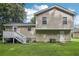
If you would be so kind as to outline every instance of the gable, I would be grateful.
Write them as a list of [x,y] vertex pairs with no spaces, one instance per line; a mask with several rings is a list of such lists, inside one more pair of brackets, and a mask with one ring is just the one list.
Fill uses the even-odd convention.
[[35,13],[36,16],[50,11],[54,9],[58,10],[67,14],[74,16],[75,14],[76,13],[64,8],[56,5],[57,6],[55,6],[45,9],[42,10],[37,12],[38,13]]
[[[55,19],[53,18],[65,17],[72,18],[72,15],[62,11],[55,8],[52,9],[46,12],[39,14],[38,14],[36,18],[41,19],[39,18],[45,17],[51,18]],[[40,20],[39,19],[39,21],[40,21]]]

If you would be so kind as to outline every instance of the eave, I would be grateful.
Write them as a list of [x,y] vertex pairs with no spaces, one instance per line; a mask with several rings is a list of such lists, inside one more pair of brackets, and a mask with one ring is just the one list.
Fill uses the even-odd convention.
[[5,24],[2,26],[34,26],[35,28],[35,24],[30,24],[18,23],[15,23],[11,24]]
[[77,13],[67,9],[63,7],[58,5],[55,5],[49,8],[44,9],[39,11],[34,14],[35,16],[41,14],[50,10],[54,8],[58,8],[58,9],[71,15],[75,16]]
[[72,28],[36,28],[36,30],[72,30]]

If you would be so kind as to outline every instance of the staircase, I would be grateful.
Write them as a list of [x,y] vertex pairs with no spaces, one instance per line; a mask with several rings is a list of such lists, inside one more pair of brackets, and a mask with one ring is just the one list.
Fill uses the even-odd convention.
[[26,35],[25,37],[22,33],[16,32],[4,31],[3,32],[3,38],[14,38],[15,39],[21,43],[25,44],[26,42]]

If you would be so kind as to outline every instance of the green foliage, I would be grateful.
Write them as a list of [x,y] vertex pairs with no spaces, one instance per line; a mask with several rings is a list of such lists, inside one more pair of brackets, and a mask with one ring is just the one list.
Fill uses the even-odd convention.
[[36,24],[36,20],[35,15],[31,20],[32,25],[33,24]]
[[[8,43],[4,44],[0,43],[0,55],[3,56],[79,56],[79,40],[75,39],[71,40],[73,41],[63,44],[57,43],[33,43],[22,45],[24,44],[10,44]],[[76,40],[77,40],[77,41],[76,42]]]
[[17,23],[23,22],[23,18],[24,19],[26,15],[24,9],[24,5],[26,4],[20,3],[0,3],[0,34],[2,32],[3,28],[3,24],[6,23],[14,23],[12,22]]
[[[2,20],[3,23],[7,23],[11,21],[14,22],[21,22],[24,18],[25,17],[24,4],[18,3],[0,3],[0,17],[2,17],[3,22]],[[10,21],[10,19],[11,19],[11,20]]]

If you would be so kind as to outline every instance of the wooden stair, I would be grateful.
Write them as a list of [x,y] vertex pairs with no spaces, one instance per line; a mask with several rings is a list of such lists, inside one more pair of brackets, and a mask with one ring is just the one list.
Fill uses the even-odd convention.
[[3,38],[14,38],[15,39],[21,43],[25,44],[26,42],[26,35],[25,37],[22,33],[16,32],[4,31],[3,32]]

